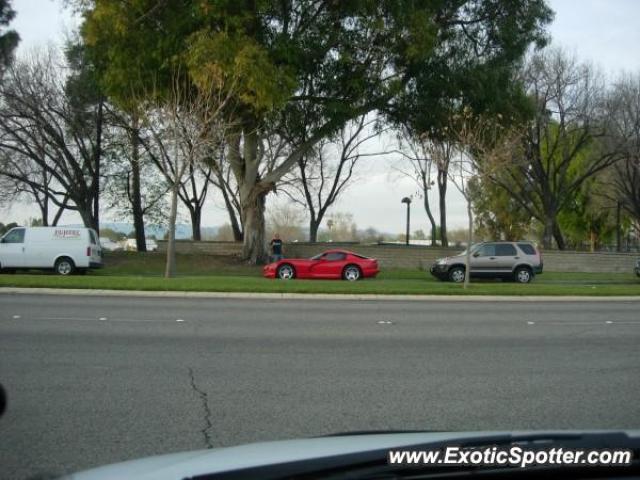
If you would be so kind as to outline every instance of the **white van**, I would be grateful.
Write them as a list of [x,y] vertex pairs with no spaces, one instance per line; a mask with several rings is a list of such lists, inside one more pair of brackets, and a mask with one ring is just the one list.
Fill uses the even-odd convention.
[[35,269],[52,269],[60,275],[69,275],[75,272],[84,273],[90,268],[99,268],[103,267],[102,256],[102,250],[96,232],[88,228],[58,227],[16,227],[7,232],[0,240],[0,270]]

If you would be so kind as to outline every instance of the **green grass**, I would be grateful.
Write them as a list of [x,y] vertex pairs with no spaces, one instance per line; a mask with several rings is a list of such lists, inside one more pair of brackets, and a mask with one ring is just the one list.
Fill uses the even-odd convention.
[[396,295],[400,294],[421,295],[428,294],[451,295],[585,295],[589,296],[640,295],[640,280],[631,273],[545,273],[536,277],[532,284],[524,285],[499,281],[474,281],[468,290],[463,290],[461,285],[438,281],[427,272],[416,269],[384,269],[376,279],[367,279],[354,283],[326,280],[302,280],[284,281],[264,279],[261,275],[261,267],[249,266],[231,257],[223,257],[192,255],[180,255],[177,260],[178,276],[167,280],[161,277],[164,265],[164,256],[156,253],[139,254],[135,253],[118,253],[107,256],[104,269],[82,276],[60,277],[50,273],[0,275],[0,287],[34,287],[164,291],[309,293],[380,294]]

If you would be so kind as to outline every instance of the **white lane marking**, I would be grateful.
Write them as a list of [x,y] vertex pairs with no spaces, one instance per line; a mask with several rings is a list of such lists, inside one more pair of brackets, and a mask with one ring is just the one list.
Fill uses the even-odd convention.
[[391,321],[386,321],[382,320],[377,322],[379,324],[393,324],[393,322]]
[[[96,321],[96,317],[90,318],[92,317],[38,317],[31,320],[43,320],[66,321]],[[146,322],[169,321],[169,319],[143,319],[121,318],[114,318],[108,319],[105,317],[97,319],[102,321],[107,320],[111,322]]]
[[22,317],[19,315],[13,315],[13,317],[11,318],[15,319],[19,319]]
[[108,319],[105,317],[100,317],[99,320],[101,321],[105,321]]
[[536,323],[532,321],[528,321],[527,324],[529,325],[533,325]]
[[176,322],[184,322],[184,319],[176,319]]
[[609,320],[604,323],[608,324],[612,324],[613,322],[614,321],[609,321]]

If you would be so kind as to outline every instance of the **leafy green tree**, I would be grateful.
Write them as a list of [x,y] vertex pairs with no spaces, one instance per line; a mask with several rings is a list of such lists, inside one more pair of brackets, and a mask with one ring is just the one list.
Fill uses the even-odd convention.
[[475,221],[475,231],[478,238],[489,240],[496,240],[500,239],[513,241],[525,238],[531,230],[531,216],[506,190],[492,181],[478,177],[469,184],[472,201]]
[[3,235],[10,230],[20,225],[16,224],[18,223],[13,222],[6,224],[0,223],[0,235]]
[[[195,89],[212,76],[223,81],[233,76],[238,94],[228,112],[232,127],[226,135],[227,157],[238,185],[244,231],[243,256],[252,263],[266,259],[264,208],[266,197],[309,149],[352,119],[373,111],[392,114],[397,118],[405,115],[410,101],[400,102],[403,93],[416,90],[433,104],[458,100],[460,92],[443,91],[443,87],[480,69],[486,76],[477,79],[477,86],[484,83],[496,66],[512,63],[522,55],[532,41],[540,40],[551,13],[543,0],[504,1],[500,0],[372,0],[338,1],[299,0],[271,1],[188,0],[177,2],[97,0],[85,10],[84,39],[99,59],[106,91],[125,100],[136,90],[147,90],[149,81],[167,89],[176,64],[184,64]],[[298,120],[302,111],[314,113],[313,127],[305,139],[269,168],[261,168],[270,160],[263,155],[264,136]]]
[[14,52],[20,40],[18,33],[14,30],[6,29],[15,16],[15,12],[11,6],[11,0],[0,0],[0,78],[6,67],[7,67],[12,63]]
[[561,50],[553,49],[534,54],[522,70],[522,78],[536,108],[535,115],[524,127],[523,147],[518,155],[514,155],[511,163],[495,173],[492,178],[535,219],[543,225],[543,246],[550,249],[554,240],[559,249],[565,249],[565,241],[558,216],[571,206],[583,185],[588,180],[615,163],[620,157],[619,149],[608,141],[610,134],[604,108],[604,84],[601,76],[589,66],[581,63]]
[[100,232],[100,236],[108,239],[114,242],[117,242],[123,239],[123,238],[129,238],[128,234],[126,237],[125,236],[125,235],[110,228],[102,228]]

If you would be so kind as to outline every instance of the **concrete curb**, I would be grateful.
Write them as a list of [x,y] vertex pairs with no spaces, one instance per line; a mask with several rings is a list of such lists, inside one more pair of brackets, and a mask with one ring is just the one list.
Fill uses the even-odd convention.
[[496,302],[598,302],[640,302],[640,296],[506,296],[484,295],[389,295],[367,294],[315,294],[293,293],[262,293],[240,292],[191,292],[169,291],[141,291],[86,289],[25,288],[9,287],[0,288],[0,294],[24,294],[93,296],[110,297],[140,297],[165,298],[244,299],[283,300],[324,300],[331,299],[336,300],[369,301],[437,301]]

